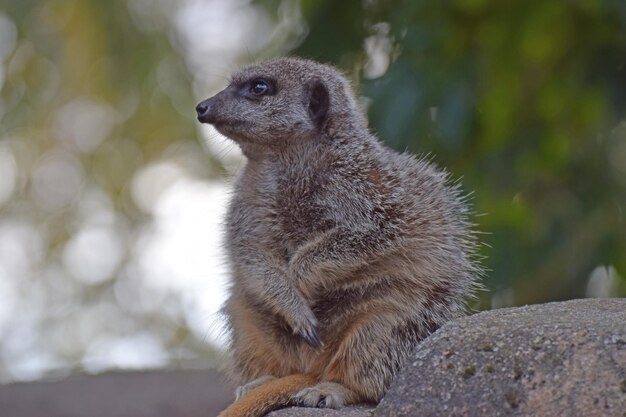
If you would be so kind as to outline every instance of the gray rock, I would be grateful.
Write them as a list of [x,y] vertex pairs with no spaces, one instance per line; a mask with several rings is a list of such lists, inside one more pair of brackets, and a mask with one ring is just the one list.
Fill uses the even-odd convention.
[[374,413],[374,417],[481,416],[607,416],[626,417],[626,299],[585,299],[571,301],[489,311],[448,323],[422,343],[404,369],[399,373],[387,394]]

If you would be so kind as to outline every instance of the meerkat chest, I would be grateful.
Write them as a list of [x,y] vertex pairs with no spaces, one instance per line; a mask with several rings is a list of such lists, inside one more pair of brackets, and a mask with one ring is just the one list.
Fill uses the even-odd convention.
[[270,169],[245,172],[238,183],[227,221],[230,240],[251,242],[269,248],[273,252],[288,259],[296,249],[315,235],[334,226],[333,211],[329,204],[327,184],[328,180],[325,174],[319,175],[315,172],[286,169]]
[[269,180],[270,184],[266,189],[269,208],[274,215],[269,221],[272,230],[283,238],[286,244],[298,246],[312,234],[325,230],[332,226],[332,212],[327,205],[328,200],[325,196],[327,189],[327,180],[323,174],[315,172],[300,172],[296,170],[285,170],[272,175]]

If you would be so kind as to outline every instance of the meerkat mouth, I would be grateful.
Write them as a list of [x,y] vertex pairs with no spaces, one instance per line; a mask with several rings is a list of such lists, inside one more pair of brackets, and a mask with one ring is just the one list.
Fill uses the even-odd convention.
[[201,115],[199,114],[197,118],[199,122],[205,124],[209,124],[213,126],[218,130],[226,128],[232,129],[236,129],[248,123],[247,121],[238,119],[230,119],[218,117],[212,114],[205,114]]
[[221,119],[210,123],[219,133],[225,136],[231,140],[237,143],[248,142],[253,142],[246,135],[242,134],[242,130],[241,127],[249,123],[245,121],[241,120],[225,120]]
[[243,126],[247,124],[247,122],[243,120],[237,120],[220,119],[209,123],[219,130],[222,129],[227,129],[233,131],[238,131]]

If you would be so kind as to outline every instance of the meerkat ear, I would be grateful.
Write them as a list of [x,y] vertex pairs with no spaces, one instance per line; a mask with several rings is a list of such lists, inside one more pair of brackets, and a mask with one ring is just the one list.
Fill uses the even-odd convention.
[[328,89],[327,88],[323,81],[318,78],[314,78],[307,83],[308,101],[308,112],[311,119],[318,128],[321,128],[325,122],[330,102]]

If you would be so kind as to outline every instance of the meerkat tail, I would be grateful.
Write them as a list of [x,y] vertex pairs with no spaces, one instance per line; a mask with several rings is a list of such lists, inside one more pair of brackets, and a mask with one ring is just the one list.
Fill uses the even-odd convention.
[[318,378],[310,374],[295,374],[270,381],[250,391],[218,415],[218,417],[260,417],[271,411],[291,405],[291,398],[302,389],[314,385],[318,382]]

